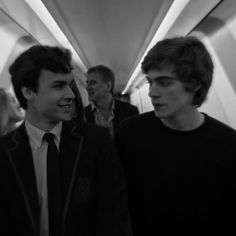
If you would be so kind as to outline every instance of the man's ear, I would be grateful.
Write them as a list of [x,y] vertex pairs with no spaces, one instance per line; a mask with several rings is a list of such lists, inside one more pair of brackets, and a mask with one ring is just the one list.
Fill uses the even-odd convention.
[[196,80],[193,80],[185,84],[185,87],[187,91],[195,93],[199,90],[202,86],[200,82]]
[[110,92],[111,92],[112,85],[111,81],[108,81],[107,83],[107,87]]
[[195,88],[194,92],[197,92],[202,86],[202,84],[197,81],[194,86],[194,90]]
[[22,93],[25,98],[25,99],[29,101],[33,99],[35,95],[35,92],[31,89],[27,87],[22,87],[21,89]]

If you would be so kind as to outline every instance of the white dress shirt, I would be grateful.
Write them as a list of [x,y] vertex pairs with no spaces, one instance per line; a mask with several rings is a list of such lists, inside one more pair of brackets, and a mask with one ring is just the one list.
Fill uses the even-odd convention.
[[[32,152],[36,178],[38,192],[40,211],[40,236],[48,236],[49,234],[48,208],[48,204],[47,181],[47,150],[48,146],[47,142],[42,138],[46,132],[37,128],[31,124],[26,120],[25,122],[26,130],[28,135],[31,148]],[[49,132],[54,134],[54,140],[56,145],[59,151],[59,146],[61,134],[62,126],[62,122],[60,122]]]

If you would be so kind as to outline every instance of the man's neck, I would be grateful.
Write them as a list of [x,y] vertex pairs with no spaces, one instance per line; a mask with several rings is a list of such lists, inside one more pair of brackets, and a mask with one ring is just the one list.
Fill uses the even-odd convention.
[[188,131],[193,130],[199,127],[203,124],[204,120],[204,115],[201,113],[200,113],[197,109],[192,112],[172,118],[165,118],[161,119],[162,123],[166,126],[172,129],[182,131]]
[[109,95],[103,98],[99,101],[96,104],[95,102],[95,106],[100,110],[105,111],[110,111],[112,109],[113,97],[110,93]]
[[26,111],[25,119],[31,124],[39,129],[40,129],[47,132],[53,129],[58,123],[59,122],[49,122],[43,121],[39,119],[35,119],[34,116],[27,112]]

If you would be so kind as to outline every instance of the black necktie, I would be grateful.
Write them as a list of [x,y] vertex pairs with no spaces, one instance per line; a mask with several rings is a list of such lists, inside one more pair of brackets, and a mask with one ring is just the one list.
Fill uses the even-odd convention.
[[55,144],[54,139],[54,134],[50,133],[46,133],[43,138],[48,142],[47,161],[47,174],[48,196],[48,203],[49,225],[49,235],[52,236],[58,236],[59,234],[60,220],[61,215],[60,208],[60,172],[59,157],[59,153]]

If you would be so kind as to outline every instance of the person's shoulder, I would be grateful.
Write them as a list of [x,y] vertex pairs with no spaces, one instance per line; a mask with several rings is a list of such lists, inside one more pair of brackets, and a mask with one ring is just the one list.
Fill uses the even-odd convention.
[[[22,134],[23,124],[22,125],[10,132],[5,135],[0,137],[0,150],[5,150],[9,148],[10,148],[10,146],[14,144],[16,141],[15,142],[17,135],[18,137],[20,133],[21,134]],[[19,141],[19,137],[18,139],[17,141]],[[21,135],[20,135],[21,138],[22,135]],[[23,137],[25,138],[24,135]]]
[[136,110],[138,113],[138,108],[136,106],[129,103],[125,102],[115,99],[115,106],[117,106],[133,110]]
[[223,135],[220,137],[223,137],[227,135],[228,137],[232,136],[230,137],[236,138],[236,131],[235,129],[213,117],[206,114],[204,114],[206,119],[206,122],[207,126],[214,132],[219,134],[217,135]]
[[155,119],[154,111],[150,111],[148,112],[147,112],[134,116],[128,118],[124,120],[121,124],[121,126],[140,126],[141,129],[142,125],[142,124],[146,124],[151,120]]
[[66,122],[67,129],[71,130],[86,139],[94,139],[101,140],[104,138],[110,137],[109,131],[108,129],[97,125],[93,123],[83,121],[77,122],[75,120],[71,120],[73,121]]
[[129,107],[135,107],[135,106],[127,102],[121,101],[117,99],[114,99],[115,103],[115,105],[117,105]]
[[80,131],[84,133],[85,134],[87,134],[91,132],[94,133],[103,133],[108,129],[97,125],[93,123],[85,122],[81,122],[79,126]]

